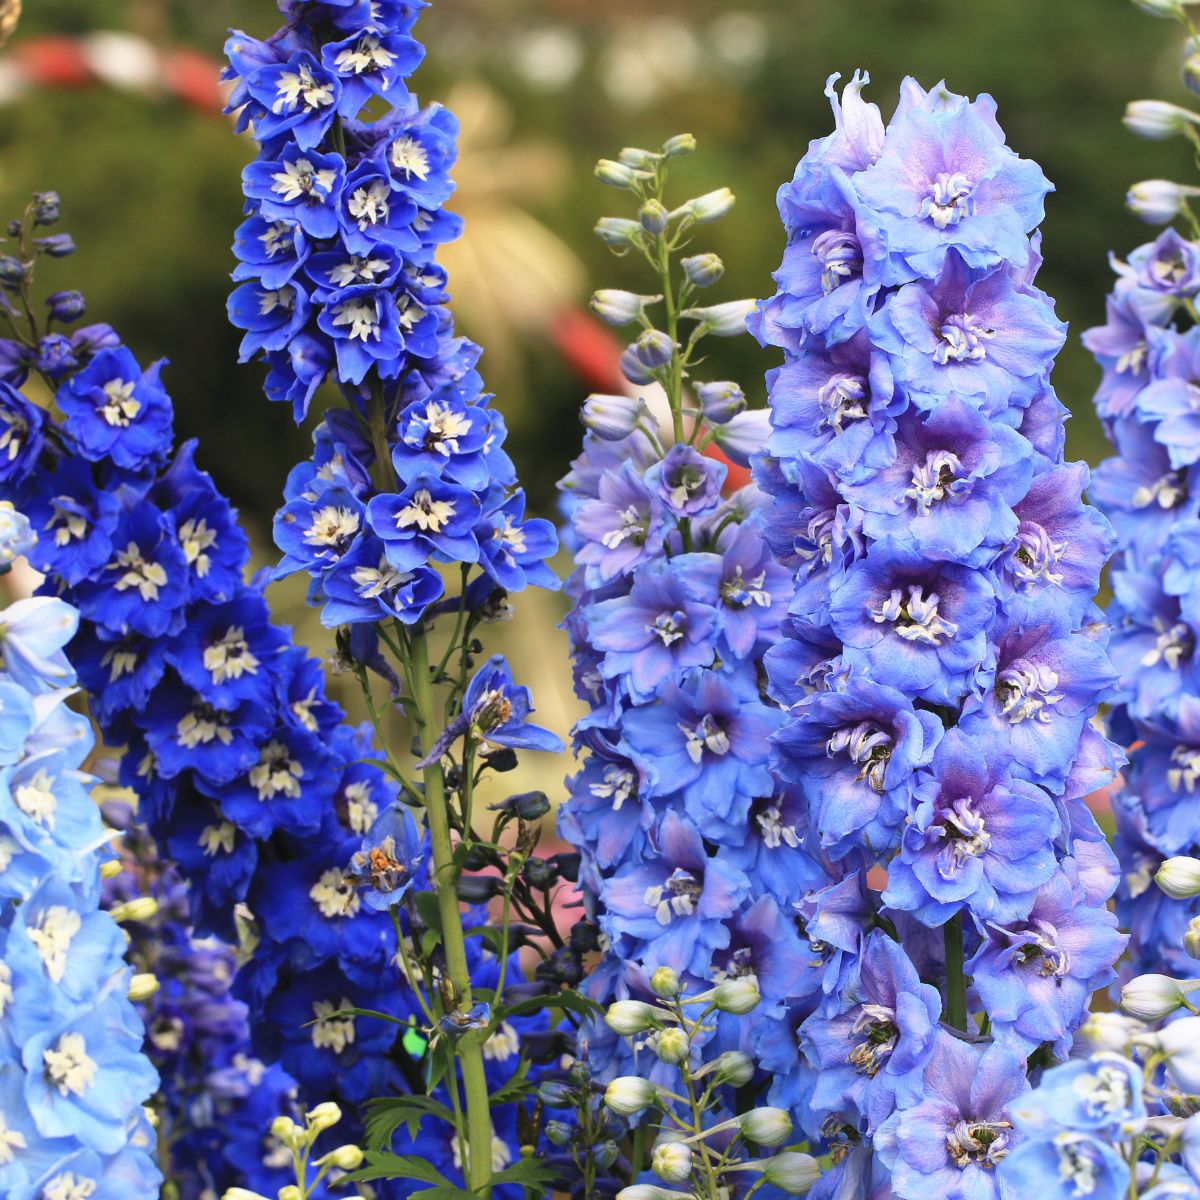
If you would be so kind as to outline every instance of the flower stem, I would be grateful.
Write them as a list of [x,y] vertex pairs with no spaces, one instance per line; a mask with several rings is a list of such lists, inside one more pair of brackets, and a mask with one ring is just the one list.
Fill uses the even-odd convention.
[[943,926],[946,969],[946,989],[944,1019],[951,1025],[963,1031],[967,1030],[966,980],[964,968],[963,918],[960,910]]
[[[462,919],[455,888],[458,871],[453,859],[446,791],[441,765],[437,760],[424,769],[426,817],[430,834],[434,869],[433,880],[442,926],[441,934],[448,975],[457,1003],[465,1009],[472,1007],[471,985]],[[456,1055],[460,1063],[466,1111],[464,1158],[469,1189],[482,1200],[490,1195],[492,1136],[488,1088],[478,1033],[472,1031],[465,1034],[456,1044]],[[423,753],[427,754],[436,738],[427,637],[424,627],[418,627],[411,636],[414,703],[421,724],[419,737]]]

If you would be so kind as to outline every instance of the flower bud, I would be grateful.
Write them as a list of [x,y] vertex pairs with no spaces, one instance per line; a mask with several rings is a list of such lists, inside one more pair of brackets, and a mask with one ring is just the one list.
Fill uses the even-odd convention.
[[662,203],[656,199],[650,199],[640,208],[639,219],[642,228],[648,233],[655,236],[665,231],[669,223],[670,213]]
[[160,987],[160,982],[155,975],[147,973],[139,973],[131,977],[128,993],[129,1000],[135,1003],[143,1001],[157,993]]
[[130,921],[144,922],[150,920],[157,914],[159,907],[157,901],[151,897],[138,897],[131,900],[115,905],[109,910],[109,914],[113,920],[119,923]]
[[643,171],[653,171],[661,159],[662,155],[641,148],[627,147],[621,150],[618,157],[619,162],[626,166]]
[[0,255],[0,283],[18,285],[22,282],[26,274],[26,266],[18,259],[9,255]]
[[592,1147],[590,1154],[593,1162],[604,1172],[615,1163],[620,1155],[620,1148],[615,1140],[608,1138],[599,1142]]
[[1185,132],[1189,123],[1194,124],[1200,122],[1200,117],[1179,106],[1167,102],[1152,100],[1131,101],[1127,106],[1123,120],[1126,127],[1137,136],[1154,140],[1160,140]]
[[715,1084],[740,1087],[750,1082],[755,1074],[754,1060],[742,1051],[726,1051],[710,1063],[707,1069],[713,1075]]
[[1140,219],[1150,224],[1168,224],[1181,212],[1188,197],[1200,194],[1200,189],[1185,186],[1166,180],[1148,180],[1134,184],[1127,193],[1126,202],[1127,208]]
[[100,878],[106,880],[115,878],[122,873],[124,867],[122,862],[116,858],[105,862],[100,865],[99,872]]
[[657,301],[660,297],[646,297],[617,289],[601,289],[592,296],[589,307],[594,314],[607,324],[614,327],[619,327],[639,319],[647,303]]
[[729,188],[725,187],[688,201],[684,207],[696,223],[711,223],[724,217],[735,205],[735,196]]
[[268,1200],[268,1198],[259,1193],[237,1186],[226,1189],[222,1194],[221,1200]]
[[657,1088],[647,1080],[633,1076],[617,1077],[609,1083],[604,1093],[604,1102],[608,1108],[622,1116],[632,1116],[649,1106],[657,1103]]
[[335,1126],[342,1118],[342,1110],[335,1102],[322,1102],[306,1113],[306,1119],[310,1128],[318,1133]]
[[651,1161],[651,1168],[658,1177],[669,1183],[685,1183],[690,1178],[692,1169],[692,1153],[689,1147],[675,1142],[664,1142],[655,1147]]
[[688,280],[695,286],[703,288],[713,285],[721,279],[725,270],[723,262],[716,253],[705,253],[683,259],[681,264]]
[[1190,921],[1183,939],[1183,947],[1186,953],[1193,959],[1200,959],[1200,915]]
[[344,1144],[329,1152],[317,1160],[318,1165],[328,1164],[341,1170],[348,1171],[356,1170],[363,1163],[364,1153],[358,1146],[351,1144]]
[[542,1082],[538,1088],[538,1097],[547,1107],[556,1108],[569,1108],[574,1106],[576,1095],[575,1089],[560,1080],[548,1080]]
[[573,1134],[572,1126],[557,1120],[551,1120],[545,1123],[544,1131],[546,1136],[553,1146],[560,1147],[565,1146],[571,1141]]
[[685,310],[681,315],[702,323],[705,332],[721,337],[737,336],[747,332],[747,319],[756,310],[757,300],[747,299],[706,307],[696,307]]
[[628,189],[635,186],[640,177],[639,173],[632,168],[622,163],[611,160],[603,159],[597,163],[594,173],[597,179],[608,186],[621,189]]
[[734,1119],[744,1138],[763,1146],[773,1146],[782,1144],[790,1136],[793,1126],[792,1120],[786,1111],[772,1107],[759,1107]]
[[306,1132],[293,1120],[286,1116],[277,1116],[270,1125],[270,1133],[288,1149],[297,1149],[303,1146],[307,1140]]
[[719,1011],[739,1015],[747,1014],[757,1007],[761,999],[761,993],[755,976],[749,975],[725,980],[714,988],[711,999]]
[[60,197],[55,191],[34,193],[32,211],[34,225],[50,225],[60,220]]
[[1183,1006],[1186,992],[1200,985],[1200,981],[1177,981],[1164,975],[1151,973],[1136,977],[1121,988],[1120,1009],[1127,1015],[1146,1022],[1160,1021]]
[[750,456],[762,449],[770,432],[769,415],[766,409],[756,409],[739,413],[724,424],[714,426],[713,432],[717,443],[731,460],[741,466],[749,466]]
[[621,1036],[631,1036],[654,1027],[658,1019],[658,1010],[652,1005],[646,1002],[626,999],[614,1002],[608,1007],[604,1018],[607,1025]]
[[695,390],[706,419],[713,424],[725,424],[746,408],[746,399],[738,383],[727,381],[701,383]]
[[1188,90],[1194,93],[1200,93],[1200,39],[1193,38],[1186,44],[1186,55],[1181,72],[1184,85]]
[[71,234],[64,233],[36,239],[33,244],[43,253],[55,258],[67,257],[75,252],[76,247]]
[[603,217],[597,223],[594,229],[595,234],[608,245],[617,249],[625,250],[641,236],[643,232],[639,223],[625,218]]
[[654,328],[642,333],[634,344],[637,356],[643,365],[650,370],[662,367],[669,363],[675,351],[675,344],[667,334]]
[[653,973],[650,980],[650,989],[655,995],[665,999],[671,999],[678,995],[682,986],[678,975],[672,968],[663,966],[656,969]]
[[620,1190],[616,1195],[615,1200],[692,1200],[691,1193],[686,1193],[668,1190],[651,1184],[636,1184]]
[[1120,1013],[1108,1011],[1099,1011],[1090,1013],[1080,1029],[1080,1035],[1093,1050],[1124,1053],[1134,1033],[1140,1026],[1129,1018]]
[[643,399],[617,395],[592,394],[583,402],[582,421],[587,429],[601,439],[609,441],[619,441],[632,434],[640,420],[649,413]]
[[623,375],[631,383],[637,386],[645,386],[655,382],[653,373],[647,368],[640,358],[636,344],[627,347],[620,358],[620,364]]
[[676,1065],[688,1059],[690,1052],[690,1043],[686,1033],[678,1027],[673,1027],[664,1030],[660,1033],[655,1043],[655,1052],[660,1060],[669,1064]]
[[1133,0],[1134,5],[1141,10],[1153,16],[1162,18],[1177,17],[1181,16],[1183,12],[1183,0]]
[[298,1185],[294,1184],[287,1184],[280,1188],[277,1193],[277,1200],[305,1200],[304,1193]]
[[1200,894],[1200,859],[1186,856],[1177,856],[1164,860],[1155,875],[1155,881],[1160,889],[1169,897],[1176,900],[1190,899]]
[[801,1195],[808,1191],[820,1177],[821,1171],[818,1161],[810,1155],[798,1152],[785,1151],[765,1161],[763,1165],[763,1176],[767,1184],[778,1188],[790,1195]]
[[82,294],[75,290],[66,290],[53,293],[45,301],[46,306],[50,308],[50,314],[53,319],[63,323],[71,323],[81,318],[86,313],[86,303]]
[[696,151],[697,145],[694,135],[687,133],[670,137],[663,145],[663,154],[670,157],[686,156]]

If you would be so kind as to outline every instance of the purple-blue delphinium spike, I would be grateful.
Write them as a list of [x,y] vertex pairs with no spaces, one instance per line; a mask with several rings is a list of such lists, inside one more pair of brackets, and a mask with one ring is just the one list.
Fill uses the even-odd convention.
[[[1088,723],[1115,682],[1092,599],[1111,544],[1106,522],[1080,501],[1087,470],[1063,462],[1061,407],[1048,381],[1065,330],[1033,280],[1040,258],[1034,231],[1050,186],[1037,166],[1007,148],[989,97],[970,100],[907,80],[890,124],[861,95],[866,78],[857,74],[840,97],[829,87],[837,129],[812,144],[778,201],[789,239],[773,296],[751,324],[764,344],[782,347],[786,361],[768,376],[772,431],[755,476],[770,498],[764,523],[773,551],[794,574],[794,597],[766,663],[773,694],[789,711],[774,739],[774,767],[801,798],[802,846],[826,868],[798,906],[824,980],[780,1022],[799,1042],[790,1077],[771,1091],[809,1132],[835,1139],[842,1162],[812,1193],[997,1197],[996,1166],[1014,1145],[1010,1105],[1025,1087],[1024,1066],[1034,1050],[1065,1056],[1093,989],[1110,981],[1123,941],[1105,904],[1116,883],[1115,865],[1083,800],[1118,757]],[[867,874],[886,867],[886,887]]]

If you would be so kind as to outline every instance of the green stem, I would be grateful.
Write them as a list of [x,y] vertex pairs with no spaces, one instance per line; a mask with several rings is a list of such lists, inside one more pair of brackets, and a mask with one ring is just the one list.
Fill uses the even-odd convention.
[[963,1031],[967,1031],[966,979],[964,968],[963,914],[959,911],[943,925],[946,967],[946,991],[944,1017],[949,1024]]
[[[695,1089],[688,1063],[685,1059],[680,1068],[686,1088],[686,1098],[691,1112],[693,1133],[697,1135],[702,1135],[704,1131],[702,1108],[696,1097]],[[708,1146],[701,1136],[696,1144],[704,1170],[707,1187],[707,1200],[721,1200],[721,1191]]]
[[[440,762],[434,761],[424,771],[425,803],[434,867],[433,879],[442,927],[442,940],[449,981],[453,986],[456,1002],[468,1010],[472,1004],[471,985],[462,919],[455,888],[458,871],[454,863],[446,790]],[[469,1189],[483,1200],[490,1196],[492,1133],[488,1089],[479,1037],[473,1030],[459,1039],[455,1052],[460,1064],[466,1108],[464,1158]],[[422,722],[420,736],[423,753],[428,753],[435,739],[432,694],[427,633],[422,626],[411,634],[412,671],[415,707]]]

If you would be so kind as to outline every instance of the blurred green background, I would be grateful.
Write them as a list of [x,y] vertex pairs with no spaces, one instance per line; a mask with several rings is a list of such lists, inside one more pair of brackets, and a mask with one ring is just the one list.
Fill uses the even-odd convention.
[[[639,284],[631,266],[612,260],[589,232],[597,214],[620,211],[623,198],[591,180],[592,162],[626,144],[656,145],[673,132],[692,130],[703,150],[678,173],[687,194],[730,184],[740,205],[710,238],[728,264],[726,296],[768,294],[782,243],[773,196],[812,137],[826,133],[831,121],[822,90],[827,73],[863,66],[874,76],[869,94],[888,114],[902,75],[996,96],[1011,145],[1039,161],[1057,186],[1045,227],[1046,264],[1041,281],[1076,334],[1102,317],[1108,251],[1129,249],[1148,232],[1122,210],[1127,184],[1152,175],[1187,179],[1186,145],[1140,143],[1119,125],[1124,102],[1147,95],[1180,99],[1177,28],[1139,13],[1127,0],[754,0],[734,5],[708,0],[437,0],[417,29],[430,54],[415,83],[423,99],[450,102],[467,120],[458,204],[470,220],[466,241],[451,260],[460,325],[487,346],[485,373],[510,419],[513,451],[537,509],[553,505],[553,483],[577,448],[576,409],[587,389],[544,332],[547,321],[601,284]],[[237,365],[237,337],[224,320],[230,234],[240,215],[239,170],[251,149],[220,120],[167,95],[113,86],[55,89],[14,87],[12,62],[0,84],[0,193],[11,211],[32,188],[58,188],[82,253],[58,268],[55,283],[82,287],[93,319],[110,320],[143,357],[167,356],[181,432],[203,437],[202,459],[259,529],[270,519],[286,470],[307,448],[307,436],[260,396],[261,368]],[[4,55],[18,63],[44,37],[118,31],[218,58],[227,26],[263,34],[275,27],[274,5],[261,0],[35,0]],[[1097,375],[1073,336],[1055,380],[1074,413],[1071,451],[1094,462],[1105,452],[1088,401]],[[744,338],[717,346],[712,369],[758,394],[770,356]],[[96,50],[113,76],[137,76],[130,43],[115,41]]]

